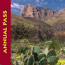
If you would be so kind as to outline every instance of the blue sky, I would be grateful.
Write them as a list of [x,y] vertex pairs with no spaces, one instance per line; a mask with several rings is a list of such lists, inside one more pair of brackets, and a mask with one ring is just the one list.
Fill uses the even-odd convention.
[[65,0],[11,0],[11,12],[15,14],[20,15],[21,9],[23,6],[29,4],[34,5],[38,7],[47,7],[54,10],[60,10],[64,8],[65,8]]

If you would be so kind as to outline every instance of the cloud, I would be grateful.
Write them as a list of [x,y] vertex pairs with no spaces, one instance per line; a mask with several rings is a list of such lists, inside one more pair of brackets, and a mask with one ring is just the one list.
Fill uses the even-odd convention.
[[11,11],[17,12],[21,12],[20,11],[16,9],[12,9]]
[[48,5],[48,2],[45,0],[39,0],[42,2],[36,2],[36,6],[39,6],[40,7],[44,5]]
[[18,3],[13,3],[12,5],[11,3],[11,8],[15,8],[20,9],[25,5],[16,4]]
[[59,2],[63,2],[65,0],[58,0]]
[[36,0],[36,2],[41,2],[38,0]]
[[39,6],[47,5],[49,3],[45,0],[34,0],[36,1],[36,5]]

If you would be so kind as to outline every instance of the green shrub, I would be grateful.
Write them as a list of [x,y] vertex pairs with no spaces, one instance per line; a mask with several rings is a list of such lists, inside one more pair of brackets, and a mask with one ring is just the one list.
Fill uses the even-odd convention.
[[55,50],[50,50],[47,55],[47,59],[48,58],[51,56],[56,56],[56,54]]
[[20,44],[21,42],[24,43],[28,43],[30,42],[26,39],[22,39],[21,41],[20,39]]
[[15,60],[11,58],[11,65],[15,65],[13,64]]
[[[32,50],[28,52],[30,52],[30,55],[29,53],[25,54],[23,54],[24,56],[21,55],[21,57],[23,57],[21,61],[20,59],[16,61],[19,63],[17,64],[20,64],[18,61],[20,61],[24,63],[21,65],[56,65],[56,63],[57,63],[59,58],[58,57],[56,54],[57,53],[53,50],[49,51],[47,55],[47,56],[44,54],[38,51],[40,50],[39,47],[35,46],[34,46]],[[25,51],[25,50],[24,49],[24,51]]]
[[20,47],[18,48],[18,52],[16,53],[21,53],[25,54],[26,52],[29,48],[30,47],[25,46],[27,47]]
[[46,44],[47,45],[49,50],[52,49],[58,50],[62,47],[62,43],[60,41],[56,40],[52,41],[47,41]]
[[46,58],[46,55],[42,53],[41,52],[38,56],[39,60],[43,58]]

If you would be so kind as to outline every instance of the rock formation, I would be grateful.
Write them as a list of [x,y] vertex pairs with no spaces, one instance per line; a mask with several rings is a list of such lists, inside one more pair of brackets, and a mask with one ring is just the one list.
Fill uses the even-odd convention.
[[47,20],[47,19],[52,17],[58,12],[56,10],[52,10],[48,8],[43,8],[30,5],[25,5],[21,10],[21,16],[26,17],[30,17],[38,19],[43,19]]

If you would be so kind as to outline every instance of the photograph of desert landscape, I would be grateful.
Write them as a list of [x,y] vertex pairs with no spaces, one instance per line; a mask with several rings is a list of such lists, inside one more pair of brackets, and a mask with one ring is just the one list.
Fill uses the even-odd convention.
[[11,0],[11,65],[65,65],[65,0]]

